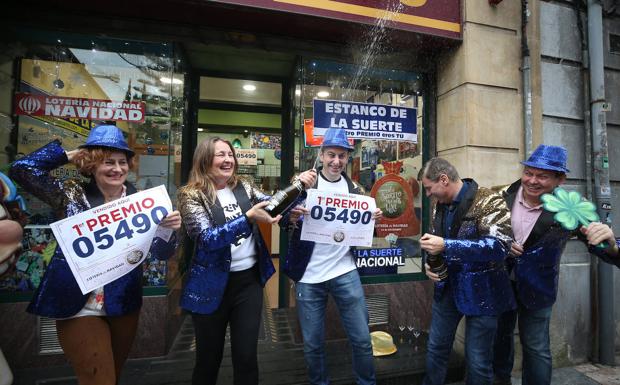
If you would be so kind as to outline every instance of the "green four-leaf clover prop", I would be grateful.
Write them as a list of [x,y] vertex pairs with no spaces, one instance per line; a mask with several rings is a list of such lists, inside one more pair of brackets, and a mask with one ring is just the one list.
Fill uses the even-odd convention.
[[[543,194],[541,197],[544,209],[551,212],[555,212],[554,219],[564,228],[570,231],[574,230],[580,226],[588,226],[591,222],[595,222],[599,221],[599,217],[596,211],[595,205],[591,202],[585,199],[577,192],[573,191],[569,192],[560,187],[556,187],[552,194]],[[605,242],[598,245],[598,247],[606,247]]]

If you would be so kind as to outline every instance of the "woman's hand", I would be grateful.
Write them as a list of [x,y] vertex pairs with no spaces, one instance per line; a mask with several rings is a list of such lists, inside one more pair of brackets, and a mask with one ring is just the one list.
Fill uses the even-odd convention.
[[263,208],[268,205],[269,201],[264,201],[258,203],[255,205],[245,213],[249,220],[254,223],[254,222],[271,223],[271,224],[279,222],[281,218],[281,214],[273,218]]
[[176,231],[176,230],[180,229],[182,221],[181,216],[179,211],[175,210],[175,211],[170,212],[167,216],[163,218],[159,225],[166,228],[169,228]]
[[310,188],[314,186],[316,182],[317,176],[316,170],[312,169],[311,169],[301,173],[298,177],[299,180],[303,183],[305,188]]
[[79,149],[73,149],[75,150],[67,151],[66,150],[66,155],[68,159],[69,162],[72,162],[74,158],[75,160],[76,155],[80,153],[83,150]]

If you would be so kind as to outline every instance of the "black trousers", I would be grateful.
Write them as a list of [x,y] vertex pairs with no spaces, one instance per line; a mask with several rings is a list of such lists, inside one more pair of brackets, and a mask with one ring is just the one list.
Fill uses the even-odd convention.
[[248,270],[229,273],[229,280],[220,306],[213,314],[202,314],[192,313],[192,318],[195,331],[196,343],[196,360],[192,380],[192,385],[216,385],[218,374],[223,354],[227,325],[230,324],[231,351],[233,368],[234,385],[249,385],[258,384],[257,345],[263,301],[263,290],[260,282],[258,266],[256,265]]

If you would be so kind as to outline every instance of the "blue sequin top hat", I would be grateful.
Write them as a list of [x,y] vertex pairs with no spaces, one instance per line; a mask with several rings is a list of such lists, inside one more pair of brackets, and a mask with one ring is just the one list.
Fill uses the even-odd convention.
[[124,138],[122,131],[116,125],[100,125],[92,129],[85,143],[78,147],[82,148],[95,147],[103,147],[123,151],[127,153],[130,158],[135,153],[129,148],[127,143]]
[[567,150],[563,147],[540,144],[526,161],[521,162],[523,165],[535,168],[547,170],[557,171],[565,173],[569,172],[566,166],[567,160]]
[[339,147],[349,150],[347,151],[351,151],[355,148],[348,142],[348,140],[345,129],[341,129],[329,128],[323,138],[322,147]]

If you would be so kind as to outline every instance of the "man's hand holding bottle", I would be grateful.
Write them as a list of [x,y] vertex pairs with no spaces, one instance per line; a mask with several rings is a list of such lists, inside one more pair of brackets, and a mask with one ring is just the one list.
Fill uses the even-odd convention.
[[425,272],[428,278],[435,282],[443,281],[447,276],[447,269],[443,258],[441,254],[445,249],[445,243],[444,238],[433,234],[425,233],[420,239],[420,246],[427,254],[427,261],[425,264]]
[[[317,173],[315,169],[311,169],[301,173],[297,178],[302,182],[305,188],[309,188],[313,187],[316,183],[317,177]],[[302,205],[299,205],[291,209],[289,219],[290,224],[295,224],[303,214],[304,215],[309,214],[309,210]]]
[[425,263],[425,272],[428,278],[434,282],[440,282],[441,280],[438,274],[432,272],[431,267],[427,264],[429,263]]
[[420,244],[421,248],[427,252],[432,255],[437,255],[442,253],[445,249],[445,245],[444,238],[433,234],[425,233],[420,239]]
[[301,173],[297,178],[303,183],[306,189],[311,188],[315,185],[317,178],[317,172],[315,169],[311,169]]

